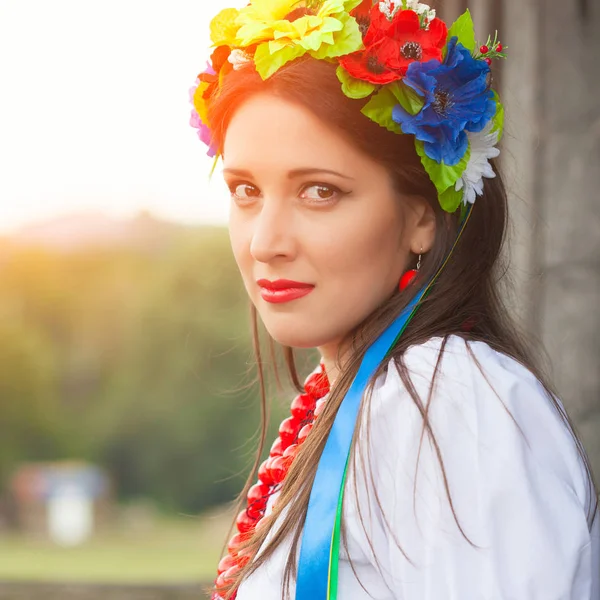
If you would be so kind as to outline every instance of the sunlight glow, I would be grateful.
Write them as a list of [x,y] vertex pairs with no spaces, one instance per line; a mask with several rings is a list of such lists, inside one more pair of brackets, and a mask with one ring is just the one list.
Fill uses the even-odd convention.
[[0,4],[0,77],[3,89],[0,116],[0,232],[8,232],[28,223],[75,212],[101,212],[114,217],[128,217],[143,209],[164,218],[186,222],[225,223],[228,209],[227,191],[217,170],[211,183],[207,178],[212,164],[189,122],[190,108],[188,90],[209,56],[208,21],[223,7],[241,5],[234,0],[181,0],[171,3],[136,0],[105,0],[101,2],[74,0],[3,0]]

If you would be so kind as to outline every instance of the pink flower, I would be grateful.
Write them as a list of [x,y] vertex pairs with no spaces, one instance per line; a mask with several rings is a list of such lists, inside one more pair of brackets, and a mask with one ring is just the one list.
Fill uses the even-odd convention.
[[[194,106],[191,111],[189,124],[197,130],[197,134],[199,138],[208,148],[207,155],[212,158],[216,155],[216,149],[212,144],[212,136],[209,127],[203,123]],[[197,77],[195,84],[189,89],[189,98],[193,106],[193,99],[197,88],[200,83],[200,79]],[[206,72],[211,74],[214,73],[211,66],[209,65]]]

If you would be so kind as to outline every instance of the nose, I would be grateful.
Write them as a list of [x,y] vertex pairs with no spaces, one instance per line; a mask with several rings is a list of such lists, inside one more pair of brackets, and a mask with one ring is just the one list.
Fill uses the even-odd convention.
[[291,258],[294,254],[295,244],[293,229],[292,211],[287,207],[285,202],[277,200],[270,200],[265,198],[260,211],[254,221],[254,225],[250,247],[250,253],[256,261],[266,263],[277,257]]

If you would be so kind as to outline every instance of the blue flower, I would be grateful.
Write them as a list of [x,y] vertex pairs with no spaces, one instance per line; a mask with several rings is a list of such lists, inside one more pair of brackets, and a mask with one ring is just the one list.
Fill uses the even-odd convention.
[[445,61],[431,60],[425,63],[413,62],[409,67],[403,82],[424,98],[424,106],[418,114],[412,116],[400,105],[394,106],[392,119],[399,124],[404,134],[414,134],[417,139],[423,141],[426,155],[433,160],[451,166],[457,165],[467,152],[468,142],[466,131],[475,132],[481,131],[495,114],[496,106],[492,91],[489,86],[490,66],[484,61],[473,58],[469,50],[459,43],[457,37],[453,37],[449,42]]

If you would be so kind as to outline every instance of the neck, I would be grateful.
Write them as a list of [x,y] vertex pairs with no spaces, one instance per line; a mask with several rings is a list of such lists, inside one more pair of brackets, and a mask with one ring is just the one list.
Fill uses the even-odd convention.
[[337,343],[332,343],[317,347],[319,352],[320,352],[322,361],[325,367],[325,371],[331,388],[332,387],[340,374],[340,369],[343,367],[344,357],[343,353],[341,356],[341,361],[338,360],[339,344]]

